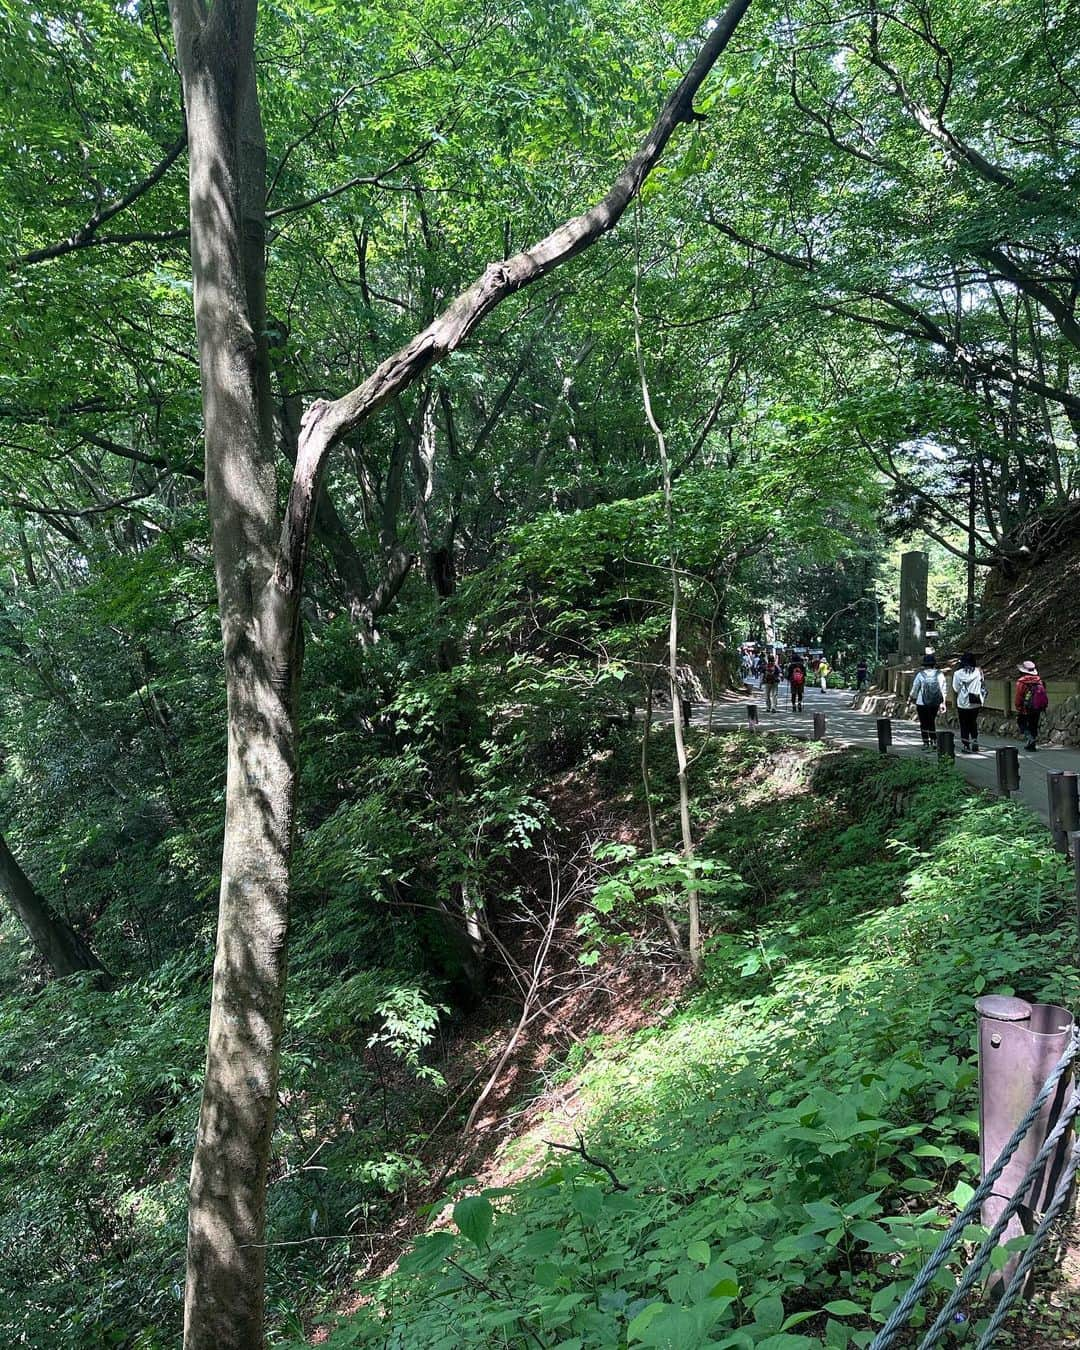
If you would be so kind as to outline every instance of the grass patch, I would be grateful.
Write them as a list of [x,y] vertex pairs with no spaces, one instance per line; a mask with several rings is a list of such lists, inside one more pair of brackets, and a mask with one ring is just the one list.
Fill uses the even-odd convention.
[[[573,1064],[587,1108],[588,1152],[615,1173],[561,1152],[525,1183],[473,1196],[460,1186],[452,1222],[421,1237],[393,1276],[368,1289],[365,1308],[333,1331],[329,1344],[455,1350],[471,1347],[722,1347],[791,1350],[867,1345],[976,1178],[978,1169],[973,1000],[987,990],[1069,1003],[1077,972],[1060,958],[1071,949],[1064,906],[1071,879],[1037,823],[1013,805],[971,795],[954,775],[934,764],[831,752],[765,736],[713,738],[697,762],[695,808],[706,857],[734,871],[742,883],[710,943],[705,976],[684,1006],[660,1024],[611,1045],[592,1040]],[[977,1326],[981,1312],[974,1307],[957,1337]],[[948,1268],[938,1277],[942,1292],[956,1277]]]

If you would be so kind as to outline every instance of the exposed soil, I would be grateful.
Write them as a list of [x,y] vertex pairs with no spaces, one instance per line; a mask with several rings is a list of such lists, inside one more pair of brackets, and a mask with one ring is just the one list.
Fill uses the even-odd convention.
[[1025,570],[1014,569],[1011,575],[991,573],[983,598],[984,616],[966,642],[979,654],[985,670],[994,677],[1012,678],[1019,662],[1033,658],[1044,678],[1075,678],[1080,670],[1080,609],[1075,600],[1080,591],[1080,535],[1073,531],[1060,540],[1056,549]]
[[[690,975],[662,932],[638,931],[631,946],[589,968],[579,964],[576,922],[582,904],[571,894],[558,918],[558,930],[548,949],[543,986],[535,1000],[537,1015],[519,1032],[522,1003],[521,980],[532,970],[542,938],[541,914],[533,924],[520,913],[496,933],[505,958],[476,1013],[457,1019],[442,1038],[435,1064],[447,1082],[440,1101],[449,1104],[421,1150],[429,1180],[400,1194],[391,1222],[359,1258],[353,1277],[362,1281],[390,1272],[416,1233],[449,1222],[449,1210],[432,1220],[425,1209],[440,1200],[453,1182],[465,1180],[477,1189],[507,1185],[528,1175],[552,1144],[576,1147],[583,1111],[577,1080],[562,1073],[572,1046],[591,1037],[617,1041],[670,1015],[687,986]],[[547,794],[554,818],[560,822],[557,852],[561,886],[571,885],[589,864],[589,844],[596,838],[641,844],[646,831],[643,816],[627,802],[621,815],[613,815],[597,776],[587,770],[565,775]],[[538,904],[553,891],[547,861],[534,849],[512,860],[513,881]],[[516,1042],[468,1132],[462,1126],[516,1032]],[[386,1070],[390,1094],[417,1092],[415,1081],[404,1069]],[[346,1292],[336,1301],[335,1312],[345,1316],[362,1305],[365,1296]],[[330,1332],[322,1326],[310,1336],[310,1344],[323,1344]]]

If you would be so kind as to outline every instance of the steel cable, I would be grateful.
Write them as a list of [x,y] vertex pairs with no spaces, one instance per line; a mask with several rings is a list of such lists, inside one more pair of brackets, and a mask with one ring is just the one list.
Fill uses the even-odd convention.
[[1012,1304],[1020,1292],[1042,1244],[1056,1216],[1065,1205],[1080,1159],[1080,1142],[1074,1143],[1070,1158],[1049,1206],[1035,1232],[997,1306],[975,1350],[990,1350],[994,1338],[1008,1314]]
[[947,1230],[938,1246],[871,1344],[868,1350],[887,1350],[900,1330],[907,1324],[911,1313],[926,1291],[965,1228],[991,1190],[1072,1062],[1077,1052],[1077,1034],[1076,1030],[1057,1064],[1034,1099],[1027,1113],[1003,1148],[994,1164],[984,1177],[968,1202]]
[[1022,1205],[1029,1185],[1038,1171],[1047,1161],[1068,1130],[1080,1109],[1080,1092],[1074,1092],[1050,1134],[1029,1167],[1021,1183],[968,1265],[960,1281],[920,1343],[917,1350],[928,1350],[936,1344],[942,1332],[960,1303],[976,1282],[1011,1218]]

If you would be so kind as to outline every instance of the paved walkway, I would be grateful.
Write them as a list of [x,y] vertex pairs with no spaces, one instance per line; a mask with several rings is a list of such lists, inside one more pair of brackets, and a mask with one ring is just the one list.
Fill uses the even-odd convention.
[[[821,690],[813,686],[806,688],[802,713],[792,713],[787,683],[780,686],[780,707],[777,713],[765,713],[765,692],[753,689],[749,695],[728,695],[713,704],[695,704],[692,719],[694,727],[717,726],[746,726],[746,705],[751,702],[758,704],[760,726],[766,730],[781,730],[808,737],[812,733],[814,712],[826,713],[826,738],[837,744],[877,748],[876,714],[854,709],[852,690]],[[1050,770],[1070,770],[1080,772],[1080,749],[1048,746],[1031,753],[1019,748],[1020,790],[1013,795],[1049,825],[1046,773]],[[1019,743],[980,734],[980,751],[978,755],[960,753],[957,733],[956,769],[974,784],[996,792],[996,773],[994,747]],[[922,745],[917,723],[893,718],[893,745],[890,753],[931,758]]]

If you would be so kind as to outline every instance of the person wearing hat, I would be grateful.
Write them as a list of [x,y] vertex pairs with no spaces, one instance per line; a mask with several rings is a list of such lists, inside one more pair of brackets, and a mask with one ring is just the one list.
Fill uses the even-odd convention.
[[1048,707],[1048,699],[1045,685],[1034,662],[1028,659],[1017,667],[1022,677],[1016,682],[1014,701],[1019,729],[1027,738],[1025,747],[1029,752],[1037,749],[1037,737],[1041,713]]
[[936,719],[938,712],[945,702],[947,692],[944,674],[937,668],[936,655],[929,653],[923,657],[923,667],[914,677],[909,696],[916,708],[924,749],[934,749]]
[[987,690],[983,672],[976,663],[975,655],[967,651],[961,656],[959,666],[953,675],[952,686],[956,696],[956,702],[963,752],[974,753],[979,752],[978,737],[978,714],[985,701]]

